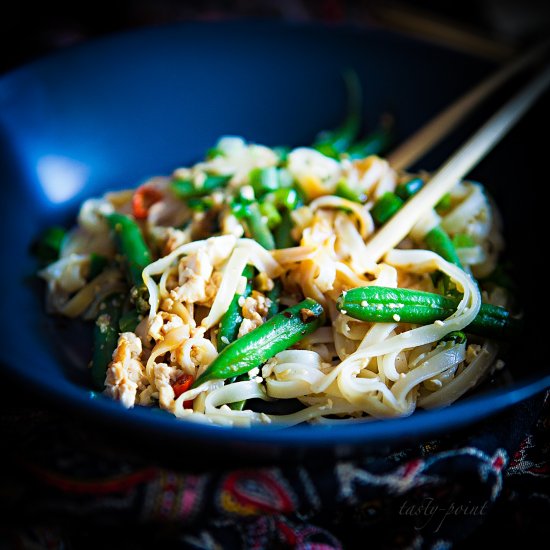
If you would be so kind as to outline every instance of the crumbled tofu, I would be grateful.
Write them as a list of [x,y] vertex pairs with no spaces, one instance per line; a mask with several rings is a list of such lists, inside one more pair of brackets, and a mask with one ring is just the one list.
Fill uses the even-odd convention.
[[259,326],[259,324],[256,324],[253,320],[249,319],[243,319],[239,328],[238,337],[239,338],[247,334]]
[[205,297],[201,304],[206,306],[211,307],[215,299],[217,293],[219,289],[223,277],[223,273],[219,271],[215,271],[209,279],[207,280],[205,288]]
[[259,292],[266,292],[271,291],[274,287],[274,281],[270,278],[269,278],[265,272],[260,272],[254,279],[255,286]]
[[126,332],[119,336],[117,348],[113,354],[113,360],[107,370],[105,385],[105,393],[112,398],[120,401],[127,408],[133,407],[136,401],[136,397],[138,390],[143,390],[148,383],[145,373],[144,367],[140,360],[140,356],[142,352],[142,345],[141,341],[134,333]]
[[173,388],[171,383],[176,379],[178,373],[175,367],[171,367],[164,363],[159,363],[154,365],[154,377],[155,385],[158,391],[159,404],[161,408],[170,410],[172,409],[175,396]]
[[206,250],[200,248],[197,252],[184,257],[180,261],[178,268],[178,282],[179,286],[171,292],[170,296],[174,299],[182,302],[193,303],[204,301],[206,297],[206,285],[212,274],[213,270],[213,265]]
[[266,318],[269,306],[269,301],[261,292],[253,291],[251,296],[250,296],[243,300],[242,309],[243,320],[239,328],[238,337],[239,338],[250,332],[262,324]]
[[176,328],[184,326],[183,320],[177,315],[168,313],[161,311],[155,315],[150,323],[148,331],[148,337],[152,338],[156,341],[163,340],[167,333]]

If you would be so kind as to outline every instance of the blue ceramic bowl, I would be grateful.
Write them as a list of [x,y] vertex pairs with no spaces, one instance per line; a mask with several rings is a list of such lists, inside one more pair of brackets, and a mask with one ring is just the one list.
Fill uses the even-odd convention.
[[[36,266],[28,251],[32,239],[49,224],[71,224],[82,200],[110,189],[132,186],[154,174],[168,173],[175,167],[196,161],[223,134],[236,134],[266,145],[307,145],[319,129],[335,127],[345,112],[345,92],[341,77],[342,69],[354,67],[363,81],[367,124],[374,127],[381,112],[390,111],[397,116],[400,140],[490,71],[492,65],[469,56],[377,30],[294,25],[264,22],[234,22],[178,25],[132,32],[105,38],[42,59],[0,78],[0,174],[2,185],[3,244],[0,248],[3,283],[1,326],[4,342],[0,349],[2,368],[16,379],[9,391],[35,391],[66,412],[141,441],[167,442],[172,449],[183,448],[198,459],[214,455],[246,462],[270,459],[295,459],[320,452],[342,456],[404,445],[413,440],[452,431],[511,406],[549,386],[550,378],[539,364],[529,359],[520,341],[513,343],[508,364],[512,382],[500,377],[485,384],[481,390],[446,409],[416,413],[411,417],[335,427],[303,426],[277,431],[263,428],[225,429],[188,423],[148,409],[127,410],[105,398],[91,399],[86,368],[90,355],[90,327],[49,317],[43,311],[43,288],[33,276]],[[531,132],[543,126],[535,110],[473,174],[492,188],[504,213],[515,229],[509,232],[511,261],[519,261],[524,253],[524,236],[528,234],[531,214],[517,212],[517,203],[505,189],[524,174],[530,159],[535,160]],[[432,170],[479,120],[474,117],[463,129],[429,155],[421,166]]]

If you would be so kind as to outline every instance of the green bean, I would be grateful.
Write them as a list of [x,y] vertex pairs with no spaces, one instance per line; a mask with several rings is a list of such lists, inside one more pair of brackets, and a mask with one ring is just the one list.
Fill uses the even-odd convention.
[[333,158],[337,158],[350,147],[358,135],[361,123],[362,98],[361,85],[356,72],[352,70],[348,70],[343,74],[345,81],[347,90],[348,100],[347,114],[345,120],[339,127],[334,130],[320,132],[314,142],[313,147],[325,155]]
[[[424,239],[429,249],[435,252],[451,263],[463,269],[463,268],[452,241],[444,229],[439,225],[430,230],[425,236]],[[385,192],[378,200],[371,209],[371,214],[375,222],[380,225],[384,224],[387,221],[404,205],[404,200],[395,193],[389,192]],[[415,186],[411,185],[407,191],[403,187],[400,192],[402,196],[414,189]]]
[[267,225],[262,218],[258,203],[253,201],[251,204],[246,205],[242,214],[245,220],[250,237],[254,239],[267,250],[272,250],[275,248],[275,244],[273,236]]
[[466,343],[467,339],[466,334],[462,331],[453,331],[445,335],[442,339],[442,341],[447,342],[454,342],[459,344]]
[[262,202],[268,202],[273,204],[276,208],[283,209],[293,210],[303,205],[303,201],[298,192],[295,188],[281,188],[262,197]]
[[[248,264],[243,270],[243,274],[247,279],[247,283],[243,294],[236,293],[228,309],[220,321],[219,331],[217,337],[217,344],[218,352],[220,352],[232,342],[236,340],[240,324],[243,320],[242,313],[242,308],[239,302],[241,296],[245,298],[251,294],[252,290],[252,279],[254,275],[254,268]],[[233,410],[242,410],[247,400],[243,400],[229,404],[229,407]],[[241,381],[247,378],[245,374],[241,377],[235,377],[227,382],[231,383],[237,381]]]
[[134,309],[122,315],[119,320],[119,326],[120,332],[134,332],[137,326],[141,320],[141,316],[139,314],[136,309]]
[[119,213],[115,213],[105,216],[111,228],[115,233],[118,250],[123,259],[126,269],[128,278],[131,284],[138,288],[143,286],[142,272],[144,268],[152,262],[151,254],[144,240],[140,229],[136,222],[129,217]]
[[439,213],[443,213],[448,210],[451,206],[452,198],[451,199],[451,194],[447,191],[441,198],[438,202],[435,207],[435,210]]
[[175,195],[180,199],[186,199],[199,197],[208,195],[215,190],[226,186],[230,180],[232,176],[207,175],[201,187],[195,185],[193,181],[189,179],[184,179],[174,178],[170,184],[170,188]]
[[444,229],[439,225],[433,228],[425,235],[424,239],[429,249],[435,252],[449,262],[463,269],[463,268],[452,241]]
[[469,235],[464,233],[458,233],[453,236],[452,241],[454,248],[468,248],[475,247],[476,243],[473,238]]
[[91,366],[91,375],[94,386],[98,391],[104,388],[106,373],[109,364],[112,360],[112,356],[117,344],[119,333],[119,322],[123,300],[123,295],[116,293],[105,298],[101,303],[99,309],[99,313],[94,328],[94,344],[92,361]]
[[275,315],[278,313],[279,305],[279,301],[280,295],[282,291],[282,284],[280,279],[276,279],[273,281],[274,285],[272,289],[266,293],[266,297],[270,300],[270,304],[268,308],[267,319],[271,319]]
[[387,221],[404,205],[404,201],[392,192],[386,192],[379,198],[373,206],[370,212],[375,222],[380,225],[384,224]]
[[283,311],[228,346],[218,356],[194,383],[193,387],[199,386],[208,380],[225,379],[244,374],[256,367],[260,366],[278,353],[295,344],[307,335],[315,331],[324,321],[324,311],[322,305],[311,299],[307,299]]
[[[340,296],[337,301],[337,308],[348,316],[361,320],[371,322],[401,322],[418,324],[422,325],[445,319],[455,312],[461,299],[427,292],[401,288],[393,288],[370,286],[355,288],[350,290]],[[517,333],[521,326],[520,321],[512,317],[506,309],[488,304],[482,304],[479,312],[473,321],[465,330],[474,334],[498,338],[503,338]]]
[[252,266],[248,265],[244,269],[242,275],[246,277],[247,283],[243,294],[236,293],[233,298],[227,310],[222,317],[217,337],[217,344],[218,352],[220,352],[236,339],[241,321],[243,320],[242,313],[242,309],[239,300],[241,296],[245,298],[249,296],[252,290],[252,278],[254,274],[254,270]]
[[296,242],[292,236],[292,220],[289,210],[284,210],[281,216],[281,221],[275,230],[274,235],[276,248],[287,248],[295,246]]

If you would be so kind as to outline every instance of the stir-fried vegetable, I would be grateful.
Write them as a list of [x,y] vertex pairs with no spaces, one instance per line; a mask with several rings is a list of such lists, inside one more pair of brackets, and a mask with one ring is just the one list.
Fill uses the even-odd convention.
[[453,242],[445,230],[439,225],[433,228],[425,235],[424,239],[429,249],[435,252],[449,262],[463,269],[463,267],[457,254]]
[[146,219],[148,215],[150,207],[155,203],[161,200],[163,195],[159,190],[149,185],[141,185],[135,192],[132,199],[132,205],[133,215],[137,220]]
[[348,95],[347,117],[339,127],[334,130],[327,130],[320,132],[315,141],[313,147],[327,156],[337,158],[349,148],[357,137],[361,126],[362,95],[360,82],[357,73],[351,70],[344,72],[344,77]]
[[220,321],[220,325],[217,337],[217,346],[219,353],[236,339],[240,324],[243,319],[242,314],[242,308],[239,302],[241,297],[245,298],[250,295],[252,288],[252,278],[254,274],[253,266],[247,265],[243,272],[243,276],[247,278],[247,283],[243,294],[236,293],[233,298],[227,310]]
[[[404,288],[393,288],[370,286],[351,289],[339,297],[337,303],[337,308],[348,316],[365,321],[374,322],[399,322],[419,324],[423,325],[446,319],[456,311],[459,303],[459,299],[432,293]],[[506,309],[488,304],[482,304],[479,312],[473,321],[465,330],[475,334],[497,338],[504,338],[513,334],[517,334],[521,327],[521,322],[517,319],[513,318]]]
[[293,345],[309,334],[316,330],[324,321],[324,311],[322,306],[317,302],[311,299],[306,299],[276,315],[268,321],[228,346],[210,365],[207,369],[194,383],[192,387],[196,387],[209,380],[220,379],[225,379],[244,374],[256,367],[260,366],[273,356]]
[[97,390],[102,390],[104,386],[107,368],[112,359],[112,356],[117,344],[119,333],[119,321],[121,314],[123,300],[124,298],[122,294],[116,293],[105,298],[101,303],[99,309],[99,313],[94,328],[94,341],[93,354],[91,366],[91,375],[94,386]]
[[113,213],[106,216],[108,222],[116,237],[116,242],[120,255],[123,257],[127,272],[128,279],[132,285],[139,287],[143,285],[142,272],[144,268],[152,262],[151,254],[144,240],[140,229],[134,220],[129,217],[119,213]]
[[174,178],[171,183],[170,187],[173,193],[179,198],[183,200],[191,198],[201,197],[210,194],[214,190],[225,187],[231,178],[231,176],[225,176],[207,175],[201,186],[195,185],[195,182],[189,179],[182,179]]

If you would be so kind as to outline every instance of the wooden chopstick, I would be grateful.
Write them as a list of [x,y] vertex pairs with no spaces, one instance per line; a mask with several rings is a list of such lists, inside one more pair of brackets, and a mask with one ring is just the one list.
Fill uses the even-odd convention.
[[412,228],[430,209],[434,207],[443,195],[448,192],[483,158],[488,154],[546,89],[550,84],[550,65],[546,65],[545,69],[499,110],[450,157],[419,192],[406,202],[402,208],[376,233],[366,245],[365,256],[373,261],[377,261],[406,237]]
[[487,97],[506,81],[523,69],[533,64],[543,56],[550,46],[550,42],[546,41],[519,57],[515,59],[494,73],[453,103],[420,129],[388,155],[387,159],[395,169],[405,169],[410,166],[425,154],[451,131],[455,128],[460,121]]
[[377,23],[392,30],[412,36],[416,39],[430,42],[490,60],[501,62],[510,59],[516,49],[515,44],[493,37],[486,31],[472,28],[457,21],[443,17],[441,13],[420,9],[416,6],[410,6],[408,2],[384,1],[376,2],[370,8],[371,15]]

